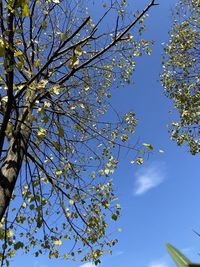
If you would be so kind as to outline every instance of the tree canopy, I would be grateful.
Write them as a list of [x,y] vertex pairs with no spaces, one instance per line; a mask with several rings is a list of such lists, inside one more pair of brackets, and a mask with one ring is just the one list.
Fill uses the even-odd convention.
[[167,96],[168,97],[173,100],[175,107],[178,112],[178,116],[177,120],[171,123],[170,132],[172,140],[176,140],[178,145],[187,144],[191,153],[196,154],[200,152],[200,96],[199,83],[200,79],[199,75],[200,71],[199,65],[200,45],[200,14],[199,10],[200,4],[199,0],[184,0],[179,2],[173,15],[173,24],[170,33],[170,39],[165,49],[163,71],[161,79]]
[[[120,205],[115,202],[116,198],[113,189],[111,177],[118,164],[120,148],[125,148],[134,152],[137,164],[141,164],[143,151],[135,144],[128,143],[129,135],[134,133],[137,122],[136,116],[132,111],[121,116],[113,109],[116,120],[111,122],[106,112],[110,107],[109,100],[112,88],[121,86],[130,81],[136,62],[136,58],[144,53],[151,54],[150,42],[142,38],[141,34],[145,27],[143,22],[148,10],[156,4],[152,0],[142,12],[126,10],[126,1],[107,1],[87,5],[87,1],[46,0],[0,0],[0,93],[0,222],[0,240],[2,244],[1,261],[9,265],[9,260],[20,248],[27,252],[34,251],[36,257],[46,251],[50,258],[73,258],[82,253],[82,260],[92,260],[98,264],[100,256],[110,249],[117,241],[108,236],[107,231],[110,220],[117,220],[120,212]],[[144,143],[144,149],[151,150],[151,145]],[[96,18],[92,18],[97,11]]]

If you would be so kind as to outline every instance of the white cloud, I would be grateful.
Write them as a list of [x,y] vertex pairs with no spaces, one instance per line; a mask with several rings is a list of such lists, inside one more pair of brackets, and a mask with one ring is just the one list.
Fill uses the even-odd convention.
[[37,259],[36,261],[35,259],[34,264],[33,266],[36,267],[47,267],[47,265],[45,264],[40,263]]
[[193,248],[191,247],[187,247],[180,250],[183,254],[185,254],[189,255],[193,253]]
[[164,262],[155,262],[151,263],[148,267],[168,267],[168,265]]
[[141,195],[145,193],[151,189],[158,186],[159,185],[163,182],[165,178],[165,174],[163,164],[161,163],[154,163],[149,166],[145,167],[144,167],[137,172],[136,172],[135,176],[136,178],[134,190],[134,195]]
[[116,254],[116,256],[120,256],[124,254],[124,251],[117,251]]
[[80,265],[80,267],[95,267],[95,265],[93,263],[90,262]]

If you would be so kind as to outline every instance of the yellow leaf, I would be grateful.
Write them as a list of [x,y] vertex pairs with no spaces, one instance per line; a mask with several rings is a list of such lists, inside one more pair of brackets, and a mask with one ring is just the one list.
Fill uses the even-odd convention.
[[38,59],[36,59],[34,63],[34,65],[36,68],[39,67],[40,63],[40,60]]
[[139,157],[137,159],[137,164],[139,165],[143,164],[144,161],[143,158]]
[[79,58],[76,56],[72,56],[72,57],[69,63],[69,67],[72,68],[77,67],[79,63]]
[[65,33],[61,33],[61,38],[63,41],[66,37],[66,34]]
[[23,55],[23,52],[19,50],[20,51],[16,51],[14,54],[15,58],[16,57]]
[[143,147],[144,146],[149,150],[153,150],[153,146],[151,144],[143,143]]
[[82,50],[81,46],[77,46],[74,51],[75,55],[80,56],[82,55]]
[[7,233],[7,237],[10,237],[14,235],[13,231],[11,230],[10,229]]
[[64,172],[62,170],[58,170],[54,173],[57,175],[60,175]]
[[23,68],[24,63],[20,61],[19,60],[16,64],[17,69],[21,71]]
[[109,169],[105,169],[105,171],[104,171],[107,176],[110,172],[110,170]]
[[59,95],[60,93],[60,86],[58,85],[54,85],[56,86],[53,86],[51,90],[54,94]]
[[29,0],[23,0],[22,3],[22,7],[21,5],[22,10],[22,14],[26,17],[30,16],[29,15]]
[[58,246],[62,245],[62,240],[56,240],[55,242],[54,240],[54,245],[58,245]]
[[46,129],[42,128],[39,128],[39,130],[37,134],[38,137],[43,138],[45,137],[47,133]]

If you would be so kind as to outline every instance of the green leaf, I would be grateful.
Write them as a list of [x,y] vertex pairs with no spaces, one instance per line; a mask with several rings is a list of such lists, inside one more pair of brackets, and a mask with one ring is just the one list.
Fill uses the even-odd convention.
[[112,219],[112,220],[116,221],[118,218],[117,214],[113,213],[111,217]]
[[17,250],[24,247],[24,243],[19,241],[19,243],[18,241],[15,245],[14,243],[14,249]]
[[17,69],[21,71],[22,71],[24,64],[22,61],[18,61],[16,64]]
[[0,57],[4,57],[5,53],[5,45],[2,39],[0,37]]
[[58,129],[58,131],[59,137],[63,137],[64,135],[64,130],[59,124]]
[[47,25],[47,24],[45,20],[43,20],[41,25],[43,29],[46,29]]
[[190,265],[188,264],[191,264],[190,260],[181,253],[181,252],[171,245],[172,244],[167,243],[166,246],[169,253],[177,265],[179,267],[186,267]]

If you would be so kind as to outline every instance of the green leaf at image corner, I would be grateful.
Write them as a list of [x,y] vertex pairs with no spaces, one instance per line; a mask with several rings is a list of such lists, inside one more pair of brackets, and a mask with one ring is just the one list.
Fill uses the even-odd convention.
[[193,265],[189,259],[185,256],[177,249],[170,244],[168,243],[166,243],[166,246],[169,253],[177,265],[179,267],[190,267],[188,266],[192,267]]

